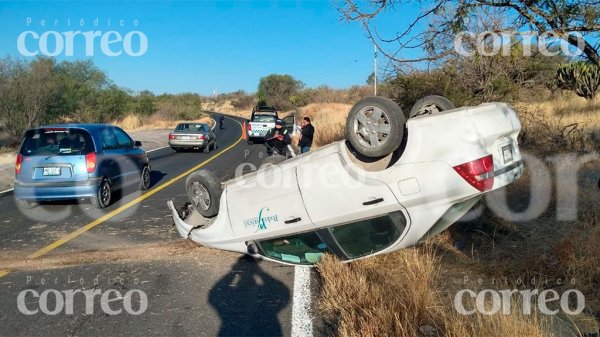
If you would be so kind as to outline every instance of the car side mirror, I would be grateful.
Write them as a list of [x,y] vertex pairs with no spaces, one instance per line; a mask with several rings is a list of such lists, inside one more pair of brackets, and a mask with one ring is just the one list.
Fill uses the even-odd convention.
[[140,141],[135,141],[134,144],[135,147],[142,147],[142,142]]

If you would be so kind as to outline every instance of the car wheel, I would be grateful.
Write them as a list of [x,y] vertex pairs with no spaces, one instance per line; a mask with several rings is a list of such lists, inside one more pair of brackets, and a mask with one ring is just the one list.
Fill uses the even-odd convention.
[[261,167],[267,167],[271,166],[276,165],[288,159],[287,158],[287,157],[279,155],[272,155],[274,156],[269,156],[265,158],[262,162]]
[[376,158],[385,156],[396,150],[402,142],[406,120],[401,108],[393,100],[383,97],[367,97],[357,102],[351,109],[347,117],[346,130],[346,137],[352,146],[361,154],[368,157]]
[[149,167],[150,166],[144,166],[143,170],[142,170],[140,182],[139,186],[140,190],[146,190],[150,188],[151,182],[151,171]]
[[440,113],[440,112],[455,109],[455,105],[451,101],[444,97],[435,95],[431,95],[423,98],[417,101],[413,106],[409,114],[409,118],[411,118],[424,115]]
[[26,200],[22,199],[16,199],[17,206],[20,208],[29,209],[31,209],[37,206],[38,204],[37,202],[33,201]]
[[204,217],[212,217],[217,215],[219,211],[219,207],[222,190],[221,182],[216,176],[215,174],[207,170],[198,170],[187,177],[185,186],[188,198],[194,208]]
[[100,209],[106,208],[110,205],[112,197],[112,188],[107,178],[103,179],[99,189],[98,190],[96,196],[92,197],[91,201],[94,206]]

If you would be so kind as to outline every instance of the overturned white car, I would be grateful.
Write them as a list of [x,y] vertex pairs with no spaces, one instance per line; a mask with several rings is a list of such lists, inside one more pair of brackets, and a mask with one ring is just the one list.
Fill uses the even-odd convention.
[[291,159],[272,157],[257,171],[222,184],[210,171],[199,170],[188,177],[186,187],[193,209],[190,214],[180,215],[172,201],[168,202],[177,229],[182,237],[191,239],[205,246],[248,254],[287,264],[314,264],[325,253],[332,253],[345,261],[394,251],[417,243],[424,238],[441,232],[465,214],[485,193],[511,183],[522,174],[523,165],[517,142],[521,126],[516,113],[505,103],[490,103],[472,107],[455,108],[448,100],[438,96],[429,96],[417,102],[406,117],[399,106],[389,99],[378,97],[365,98],[353,106],[347,119],[346,134],[347,139]]

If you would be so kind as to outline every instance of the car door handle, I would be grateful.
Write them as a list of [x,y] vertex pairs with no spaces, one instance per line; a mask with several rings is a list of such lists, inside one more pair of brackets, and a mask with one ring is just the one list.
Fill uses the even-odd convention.
[[382,198],[374,198],[374,199],[364,202],[363,201],[363,205],[367,206],[369,205],[373,205],[384,201],[384,199]]
[[285,224],[289,224],[294,223],[301,221],[301,218],[299,217],[295,217],[297,218],[292,218],[284,221]]

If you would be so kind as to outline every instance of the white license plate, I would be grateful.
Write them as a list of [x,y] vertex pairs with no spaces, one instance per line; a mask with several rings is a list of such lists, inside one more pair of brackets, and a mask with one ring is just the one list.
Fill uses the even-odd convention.
[[57,176],[61,174],[61,168],[59,167],[44,167],[43,170],[43,176]]
[[512,147],[511,145],[507,145],[507,146],[502,147],[502,150],[504,162],[505,164],[510,162],[513,161],[513,156]]
[[179,138],[183,139],[181,140],[190,140],[193,138],[189,136],[183,136]]

